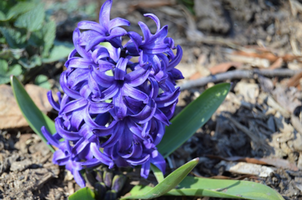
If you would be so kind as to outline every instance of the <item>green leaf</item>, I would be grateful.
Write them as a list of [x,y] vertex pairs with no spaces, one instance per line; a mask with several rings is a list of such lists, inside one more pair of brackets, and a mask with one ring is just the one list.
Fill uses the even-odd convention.
[[151,168],[158,182],[159,183],[163,181],[164,179],[164,177],[162,171],[155,166],[156,165],[151,164]]
[[23,51],[25,50],[22,49],[2,49],[2,51],[0,53],[0,59],[3,59],[8,60],[13,58],[18,59],[20,59],[21,56]]
[[17,76],[21,74],[22,73],[22,69],[20,65],[16,64],[12,66],[8,67],[8,64],[5,60],[1,59],[0,59],[0,84],[4,84],[9,82],[10,80],[10,76],[12,75]]
[[258,183],[246,181],[234,180],[224,180],[203,178],[191,177],[186,177],[179,185],[180,189],[174,189],[168,192],[167,195],[184,196],[203,196],[212,197],[240,199],[263,200],[283,200],[283,197],[277,192],[271,188],[265,185]]
[[84,188],[82,188],[77,191],[73,194],[69,196],[68,200],[95,200],[95,195],[94,193],[90,188],[86,187]]
[[[54,123],[49,117],[39,110],[39,109],[35,104],[17,78],[13,76],[11,76],[11,84],[15,98],[20,109],[23,115],[30,126],[34,131],[35,133],[39,135],[42,140],[47,144],[47,142],[44,136],[41,131],[41,126],[45,126],[48,131],[53,134],[56,132]],[[54,152],[54,148],[52,146],[48,145],[51,151]]]
[[43,59],[42,61],[45,63],[50,63],[67,57],[74,48],[73,45],[72,45],[65,43],[61,43],[63,44],[56,45],[52,48],[48,57]]
[[0,10],[0,21],[5,21],[6,19],[6,15],[2,12]]
[[8,64],[6,60],[0,59],[0,74],[2,75],[7,73],[8,69]]
[[18,30],[5,27],[0,27],[0,31],[6,40],[7,44],[8,42],[9,47],[14,48],[23,48],[25,47],[26,37],[26,33],[23,31]]
[[140,187],[142,186],[135,187],[130,191],[131,195],[132,196],[127,196],[122,198],[125,199],[148,199],[155,198],[161,196],[165,194],[169,191],[177,186],[187,175],[198,163],[199,159],[195,159],[180,167],[170,174],[162,181],[159,183],[153,188],[149,187],[149,189],[137,190],[142,188]]
[[29,69],[37,66],[41,66],[42,62],[42,60],[40,56],[38,55],[32,55],[34,56],[30,57],[30,59],[23,58],[19,59],[18,63],[19,61],[19,65],[20,64],[24,67]]
[[48,80],[48,77],[44,75],[38,75],[35,79],[34,83],[39,86],[50,90],[51,89],[51,85]]
[[35,4],[32,2],[20,2],[18,3],[11,8],[10,9],[7,14],[6,17],[6,19],[2,21],[10,20],[11,18],[16,17],[19,15],[29,11],[35,7]]
[[44,20],[45,14],[44,8],[42,3],[40,3],[37,5],[32,9],[23,14],[18,17],[14,24],[15,26],[21,28],[25,28],[30,31],[34,31],[38,30],[42,28],[42,24]]
[[44,47],[42,55],[42,57],[46,57],[49,56],[49,52],[54,43],[55,36],[56,32],[56,23],[53,21],[51,21],[44,25],[42,29],[43,35]]
[[223,101],[228,93],[230,89],[230,83],[221,83],[223,84],[218,84],[208,89],[201,94],[196,100],[192,102],[185,108],[175,117],[172,120],[170,126],[166,127],[166,131],[161,142],[157,147],[159,152],[165,157],[169,156],[173,152],[192,136],[196,131],[199,128],[204,125],[217,109]]

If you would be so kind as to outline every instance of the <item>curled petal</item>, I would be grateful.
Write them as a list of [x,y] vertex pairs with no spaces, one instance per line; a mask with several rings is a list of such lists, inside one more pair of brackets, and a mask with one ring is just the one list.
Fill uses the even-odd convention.
[[126,83],[133,87],[136,87],[143,84],[147,79],[150,73],[150,69],[145,69],[142,67],[138,67],[133,71],[127,74],[125,78],[126,78]]
[[150,160],[149,160],[142,165],[142,166],[140,175],[144,178],[147,179],[150,172]]
[[89,108],[89,113],[92,114],[96,114],[105,113],[112,109],[114,107],[113,104],[109,103],[102,103],[104,102],[95,103],[91,102]]
[[141,110],[142,111],[134,115],[130,115],[135,118],[137,122],[141,124],[145,124],[147,122],[153,117],[156,110],[156,106],[154,101],[152,100]]
[[161,30],[160,29],[160,22],[157,16],[151,13],[147,13],[143,15],[146,17],[148,17],[152,19],[153,21],[154,19],[154,23],[155,22],[157,27],[157,31]]
[[78,132],[71,131],[65,130],[62,126],[61,121],[58,119],[55,120],[55,124],[56,130],[59,132],[57,133],[63,137],[61,138],[64,138],[68,140],[75,141],[73,140],[78,140],[80,137],[81,139],[81,137]]
[[132,87],[127,84],[124,84],[123,89],[124,90],[122,90],[126,97],[127,96],[131,97],[137,100],[144,101],[142,102],[147,103],[149,98],[148,95],[141,91]]
[[168,126],[170,124],[169,119],[165,116],[166,115],[161,112],[163,111],[161,111],[158,109],[157,109],[154,115],[155,118],[161,121],[166,125]]
[[110,30],[116,27],[123,26],[129,26],[130,24],[130,22],[128,20],[117,17],[118,18],[115,18],[110,21],[110,25],[109,28]]
[[116,80],[124,80],[125,74],[126,76],[126,68],[128,61],[128,59],[120,58],[116,66],[116,68],[114,72],[115,81]]
[[132,165],[134,166],[141,165],[147,162],[148,162],[149,158],[150,160],[150,155],[145,155],[147,156],[143,156],[140,158],[133,158],[127,159],[127,163],[128,162]]
[[94,79],[95,79],[98,84],[103,87],[108,87],[112,85],[114,80],[114,77],[113,76],[109,76],[104,73],[105,72],[100,72],[96,69],[93,69],[93,72],[91,74],[93,78]]
[[103,100],[105,100],[109,99],[113,97],[119,92],[119,88],[116,84],[112,84],[110,87],[103,91],[104,96]]
[[87,100],[82,98],[78,100],[75,100],[71,101],[67,104],[61,109],[60,114],[64,113],[68,113],[79,109],[82,108],[87,105]]
[[174,103],[178,100],[178,97],[180,92],[180,88],[179,87],[175,89],[174,92],[169,94],[170,93],[164,93],[164,95],[162,95],[157,98],[156,99],[157,106],[160,108],[162,107],[166,107]]
[[86,59],[74,57],[74,58],[69,59],[69,67],[72,68],[90,68],[88,67],[94,64],[92,61]]
[[116,127],[116,129],[115,129],[113,134],[111,136],[105,143],[101,144],[102,149],[103,148],[107,148],[111,147],[117,143],[121,135],[123,134],[124,130],[124,126],[122,126],[118,124]]
[[44,125],[41,129],[41,131],[46,139],[47,143],[50,143],[48,144],[52,145],[56,147],[59,147],[58,141],[54,139],[53,135],[51,135],[45,127]]
[[49,91],[47,93],[48,100],[51,105],[55,110],[59,111],[60,109],[60,105],[56,102],[55,102],[53,98],[52,93],[53,92]]
[[102,34],[106,33],[105,32],[105,30],[99,23],[91,21],[82,21],[78,23],[78,27],[79,29],[88,30],[93,30],[98,32]]
[[109,30],[110,15],[110,11],[112,4],[112,0],[107,0],[102,6],[100,12],[99,18],[99,22],[103,28],[104,27],[107,30]]
[[77,28],[76,28],[73,33],[73,41],[76,51],[83,57],[87,59],[89,59],[90,56],[89,55],[79,44],[78,42],[81,34],[79,29]]
[[102,42],[106,41],[106,37],[101,35],[97,37],[96,37],[92,40],[86,45],[85,50],[88,51],[90,50],[95,46]]
[[165,174],[166,164],[166,163],[162,155],[158,153],[156,157],[152,157],[151,162],[153,164],[159,169],[161,170],[163,174]]
[[144,37],[144,42],[148,42],[150,39],[151,35],[150,31],[148,27],[145,23],[141,22],[138,22],[139,25],[143,33]]
[[177,48],[177,53],[173,60],[168,64],[167,71],[169,71],[173,69],[176,65],[178,65],[181,60],[182,56],[183,56],[183,52],[181,47],[178,45]]
[[78,170],[71,170],[74,177],[74,179],[78,185],[82,188],[84,188],[86,184],[84,179]]
[[62,72],[60,79],[60,83],[63,91],[70,97],[74,98],[75,99],[81,98],[81,97],[78,92],[75,91],[70,89],[67,84],[66,73],[66,71]]

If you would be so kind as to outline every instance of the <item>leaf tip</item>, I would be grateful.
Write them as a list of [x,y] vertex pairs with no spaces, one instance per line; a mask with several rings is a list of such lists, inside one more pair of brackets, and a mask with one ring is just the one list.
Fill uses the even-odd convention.
[[195,161],[197,164],[199,162],[199,158],[196,158],[192,160]]
[[14,78],[14,75],[10,75],[10,81],[12,82]]

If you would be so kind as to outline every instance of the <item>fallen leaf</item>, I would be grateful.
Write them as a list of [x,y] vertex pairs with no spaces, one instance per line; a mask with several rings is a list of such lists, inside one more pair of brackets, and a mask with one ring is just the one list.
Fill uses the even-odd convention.
[[278,58],[275,62],[273,62],[269,68],[269,69],[273,69],[271,70],[276,69],[281,67],[283,63],[283,59],[282,58]]
[[[0,85],[0,129],[17,128],[28,126],[28,124],[22,114],[18,106],[16,101],[11,87],[7,85]],[[52,107],[49,103],[46,94],[48,90],[37,86],[29,84],[24,87],[38,107],[42,112],[46,113],[52,109]],[[55,100],[57,99],[55,94],[54,96]]]
[[302,72],[299,73],[295,75],[291,78],[288,80],[287,85],[289,87],[295,87],[299,85],[300,81],[300,80],[302,77]]
[[227,71],[232,67],[236,68],[240,68],[242,65],[242,63],[238,62],[224,62],[226,63],[221,63],[217,65],[212,67],[209,69],[212,75],[219,74],[217,73],[222,73]]

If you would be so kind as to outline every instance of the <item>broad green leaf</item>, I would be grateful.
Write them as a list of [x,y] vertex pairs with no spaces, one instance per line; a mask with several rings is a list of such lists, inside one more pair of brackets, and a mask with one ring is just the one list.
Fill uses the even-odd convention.
[[240,199],[263,200],[284,200],[282,196],[277,192],[271,188],[265,185],[258,183],[246,181],[234,180],[224,180],[203,178],[191,177],[186,177],[179,185],[180,189],[174,189],[168,192],[167,195],[186,196],[203,196],[214,197]]
[[6,16],[6,19],[4,20],[10,20],[12,18],[29,11],[35,7],[35,4],[32,2],[20,2],[18,3],[11,8],[8,12]]
[[51,89],[51,85],[48,80],[48,77],[44,75],[38,75],[35,79],[34,83],[39,86],[47,89]]
[[2,51],[0,53],[0,59],[4,59],[7,60],[15,58],[15,59],[19,59],[21,57],[22,53],[25,50],[21,49],[2,49]]
[[201,94],[196,100],[192,102],[185,108],[175,117],[172,120],[170,126],[166,127],[166,131],[161,142],[157,147],[159,152],[165,157],[169,156],[173,152],[192,136],[196,131],[199,128],[205,124],[217,109],[223,101],[228,93],[230,89],[230,83],[221,83],[223,84],[218,84],[208,89]]
[[55,45],[50,51],[50,53],[48,57],[43,59],[42,61],[45,63],[50,63],[67,57],[74,48],[72,45],[61,43],[63,44]]
[[23,31],[15,29],[13,29],[5,27],[0,27],[0,31],[4,37],[6,41],[9,46],[9,47],[14,48],[23,48],[25,47],[26,37],[26,33]]
[[6,19],[6,15],[2,12],[0,10],[0,21],[5,21]]
[[95,200],[95,195],[94,193],[90,188],[86,187],[84,188],[82,188],[77,191],[73,194],[69,196],[68,200]]
[[7,73],[8,69],[8,64],[6,60],[0,59],[0,74],[2,75]]
[[19,59],[18,63],[19,61],[19,65],[20,64],[24,67],[29,69],[37,66],[41,66],[42,62],[42,60],[40,56],[38,55],[32,55],[34,56],[30,57],[30,59],[23,58]]
[[15,26],[21,28],[25,28],[30,31],[34,31],[38,30],[42,28],[42,24],[44,20],[45,14],[44,8],[42,3],[40,3],[37,5],[32,9],[23,14],[18,17],[14,24]]
[[[48,143],[47,142],[41,131],[41,126],[45,126],[48,131],[53,134],[56,132],[54,122],[46,115],[40,111],[28,94],[22,85],[16,77],[12,76],[11,77],[11,84],[15,98],[20,109],[23,115],[30,126],[34,131],[35,133],[39,135],[42,140],[46,143]],[[54,152],[54,150],[52,146],[48,145],[51,151]]]
[[183,165],[167,176],[164,180],[159,183],[153,188],[151,188],[147,190],[143,189],[144,190],[137,190],[141,188],[139,187],[141,186],[137,187],[130,191],[131,195],[132,196],[127,196],[122,198],[125,199],[148,199],[155,198],[161,196],[165,194],[169,191],[177,186],[187,175],[198,163],[199,159],[195,159]]
[[55,36],[56,32],[56,23],[54,21],[50,21],[44,25],[42,29],[43,35],[44,47],[42,55],[42,57],[46,57],[49,56],[49,52],[54,43]]
[[6,61],[2,59],[0,59],[0,84],[4,84],[9,82],[10,80],[10,76],[12,75],[17,76],[21,74],[22,73],[22,69],[20,65],[16,64],[9,67]]

